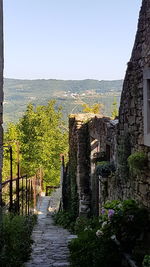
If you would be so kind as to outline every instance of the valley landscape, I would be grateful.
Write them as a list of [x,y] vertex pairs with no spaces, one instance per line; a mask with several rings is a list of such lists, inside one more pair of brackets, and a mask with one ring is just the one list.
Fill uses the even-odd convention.
[[85,103],[89,104],[100,103],[104,104],[103,114],[107,116],[111,116],[112,104],[116,98],[118,106],[119,106],[123,80],[105,81],[101,81],[89,79],[85,80],[57,80],[53,79],[27,80],[12,79],[4,78],[4,126],[5,128],[8,122],[16,122],[24,114],[22,113],[26,110],[26,106],[29,102],[35,105],[45,105],[49,100],[54,99],[56,100],[56,110],[59,106],[63,106],[62,107],[63,116],[66,122],[70,113],[75,113],[82,112],[82,104]]

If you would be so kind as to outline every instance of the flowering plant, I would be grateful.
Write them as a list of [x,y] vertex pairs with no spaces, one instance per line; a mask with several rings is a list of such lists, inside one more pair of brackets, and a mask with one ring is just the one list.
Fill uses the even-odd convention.
[[[94,220],[90,219],[88,223],[85,231],[79,233],[77,239],[73,240],[69,246],[70,247],[72,267],[88,267],[90,266],[95,267],[99,266],[108,267],[121,266],[121,252],[122,250],[127,253],[132,254],[138,242],[139,238],[148,232],[149,226],[148,212],[144,209],[139,207],[135,201],[131,200],[126,200],[122,202],[120,201],[114,201],[108,202],[102,207],[100,217]],[[138,261],[140,267],[143,259],[141,255],[139,259],[138,257],[139,263]],[[119,249],[121,245],[121,250]]]

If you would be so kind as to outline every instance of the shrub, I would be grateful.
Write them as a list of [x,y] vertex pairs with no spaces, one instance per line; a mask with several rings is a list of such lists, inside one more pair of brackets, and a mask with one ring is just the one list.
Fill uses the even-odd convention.
[[105,161],[100,161],[102,162],[98,162],[96,168],[96,174],[101,176],[104,177],[108,177],[111,173],[115,171],[115,167],[113,163]]
[[147,160],[148,162],[147,155],[143,152],[138,152],[140,151],[136,152],[130,155],[127,160],[128,162],[129,167],[130,171],[134,173],[135,174],[137,174],[141,172],[141,170],[143,170],[147,165]]
[[[78,231],[78,239],[72,240],[69,246],[71,257],[70,255],[71,266],[76,267],[96,267],[101,266],[105,267],[107,266],[112,267],[117,266],[121,266],[121,257],[120,250],[130,254],[133,252],[135,247],[141,238],[148,234],[149,228],[149,223],[148,212],[146,209],[138,207],[137,203],[133,200],[126,200],[122,202],[118,201],[107,202],[104,206],[101,211],[101,216],[97,219],[86,221],[81,218],[78,219],[78,230],[80,226],[83,231]],[[141,264],[144,256],[138,258],[139,262],[137,263]]]
[[62,211],[60,211],[54,214],[53,215],[54,223],[62,226],[65,228],[69,229],[72,232],[74,232],[75,219],[74,215],[70,212]]
[[112,267],[121,266],[121,258],[120,253],[117,247],[109,237],[105,237],[99,238],[95,235],[97,228],[95,229],[88,229],[83,232],[80,233],[78,238],[72,240],[69,245],[70,253],[70,258],[71,266],[74,267],[97,267],[101,266],[106,267]]
[[36,216],[31,216],[29,217],[10,214],[4,214],[0,226],[0,244],[1,242],[0,251],[0,265],[4,267],[10,266],[22,266],[23,262],[27,261],[30,255],[31,251],[31,243],[32,245],[31,235],[33,227],[36,221]]
[[143,262],[143,265],[141,266],[146,267],[150,267],[150,255],[145,255]]
[[79,234],[83,232],[84,231],[85,231],[97,228],[99,227],[99,221],[97,217],[91,218],[90,219],[83,216],[82,217],[78,217],[76,220],[76,221],[74,225],[74,232],[75,234]]
[[54,214],[53,215],[54,223],[58,225],[60,225],[69,230],[73,233],[76,234],[78,234],[88,229],[92,229],[99,226],[99,221],[97,217],[91,218],[86,218],[85,216],[77,217],[77,219],[73,216],[71,212],[61,211],[58,212]]

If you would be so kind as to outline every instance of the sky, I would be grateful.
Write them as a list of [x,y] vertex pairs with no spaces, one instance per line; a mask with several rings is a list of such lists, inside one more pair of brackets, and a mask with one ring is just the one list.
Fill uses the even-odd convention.
[[139,12],[142,0],[4,0],[4,50],[5,55],[4,59],[5,65],[4,73],[5,77],[24,79],[74,79],[78,80],[85,79],[112,80],[125,78],[126,65],[130,58],[134,42],[137,26]]

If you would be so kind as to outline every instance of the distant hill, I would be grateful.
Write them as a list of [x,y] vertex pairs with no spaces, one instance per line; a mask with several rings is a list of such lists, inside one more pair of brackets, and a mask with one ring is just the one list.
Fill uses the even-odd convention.
[[108,115],[110,114],[110,105],[112,104],[115,94],[116,96],[118,103],[120,99],[120,95],[122,88],[123,80],[104,81],[104,80],[101,81],[89,79],[83,80],[63,80],[47,79],[30,80],[10,79],[6,78],[4,81],[4,125],[9,121],[16,121],[20,117],[21,117],[26,108],[27,103],[31,102],[36,105],[39,104],[45,104],[51,99],[57,99],[57,105],[62,105],[63,109],[64,117],[66,117],[73,109],[75,112],[79,112],[82,110],[81,106],[81,102],[84,101],[90,104],[98,102],[104,103],[105,107],[105,114]]

